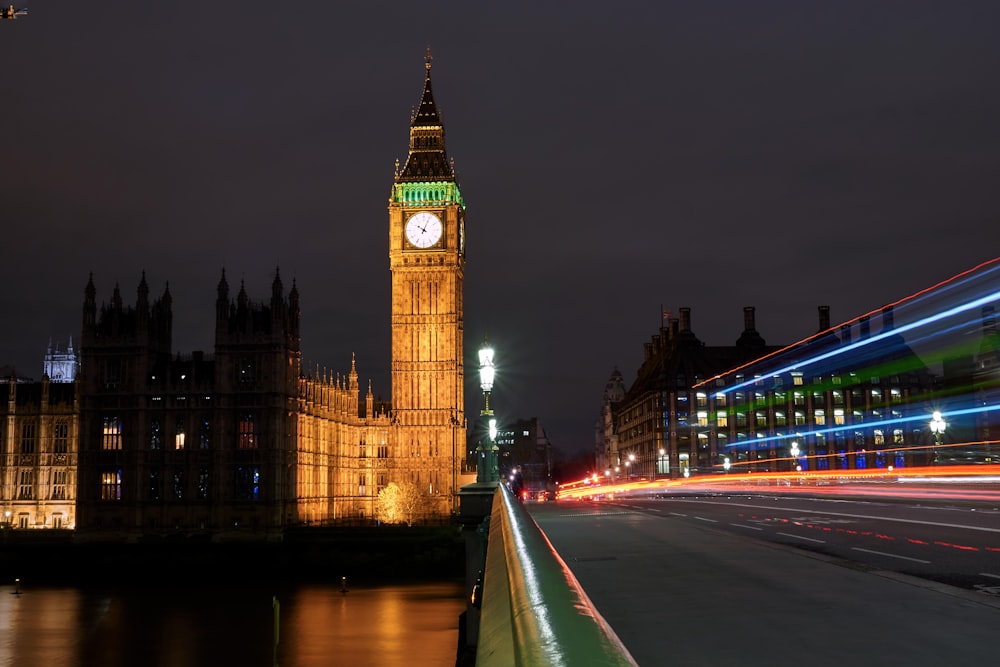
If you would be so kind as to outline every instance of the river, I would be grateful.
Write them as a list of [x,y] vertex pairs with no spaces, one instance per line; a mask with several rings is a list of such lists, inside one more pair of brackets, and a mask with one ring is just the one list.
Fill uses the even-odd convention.
[[33,587],[22,584],[0,586],[0,667],[247,667],[368,667],[455,667],[459,617],[465,606],[462,582],[448,582],[378,585],[348,583],[343,593],[341,584],[258,584],[207,586],[154,584],[124,587]]

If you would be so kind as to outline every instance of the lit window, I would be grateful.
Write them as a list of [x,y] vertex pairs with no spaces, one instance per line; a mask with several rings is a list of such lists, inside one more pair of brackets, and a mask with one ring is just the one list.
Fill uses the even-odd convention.
[[103,471],[101,474],[101,500],[108,501],[116,501],[121,500],[121,480],[122,474],[120,469],[111,471]]
[[238,449],[257,449],[257,442],[254,416],[251,414],[245,414],[240,417],[238,428]]
[[184,419],[182,416],[178,416],[176,421],[175,438],[175,450],[183,450],[185,446],[185,434]]
[[116,416],[105,416],[103,419],[102,450],[121,450],[121,439],[122,429],[120,419]]

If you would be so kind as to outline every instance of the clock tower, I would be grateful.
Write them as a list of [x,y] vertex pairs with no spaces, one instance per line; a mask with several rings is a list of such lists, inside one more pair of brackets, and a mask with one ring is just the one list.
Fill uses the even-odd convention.
[[389,203],[389,262],[391,274],[391,387],[395,469],[397,482],[412,481],[431,498],[429,510],[435,514],[445,514],[457,508],[459,468],[465,449],[463,338],[463,294],[465,256],[464,205],[456,178],[453,164],[446,155],[444,128],[431,91],[431,57],[428,49],[423,93],[418,107],[411,117],[408,155],[402,168],[397,165]]

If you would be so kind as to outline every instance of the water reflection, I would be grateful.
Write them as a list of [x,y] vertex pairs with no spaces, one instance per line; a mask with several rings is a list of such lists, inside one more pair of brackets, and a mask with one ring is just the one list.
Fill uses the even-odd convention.
[[216,586],[151,586],[122,589],[77,588],[33,588],[22,583],[22,594],[16,596],[14,586],[0,586],[0,665],[7,667],[69,667],[99,665],[103,667],[190,667],[228,665],[275,665],[273,598],[280,602],[278,660],[279,667],[299,667],[339,665],[388,667],[417,665],[451,667],[455,664],[459,615],[464,608],[462,582],[370,586],[349,583],[349,592],[342,594],[339,584]]

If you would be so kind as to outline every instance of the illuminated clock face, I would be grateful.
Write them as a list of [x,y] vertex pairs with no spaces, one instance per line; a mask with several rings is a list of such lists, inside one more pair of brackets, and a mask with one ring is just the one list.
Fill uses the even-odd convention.
[[427,248],[436,244],[439,240],[443,231],[441,220],[434,214],[425,211],[417,213],[410,217],[406,224],[405,233],[408,240],[412,245],[418,248]]

